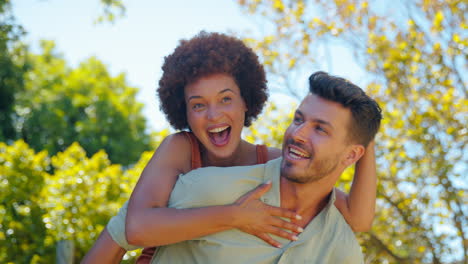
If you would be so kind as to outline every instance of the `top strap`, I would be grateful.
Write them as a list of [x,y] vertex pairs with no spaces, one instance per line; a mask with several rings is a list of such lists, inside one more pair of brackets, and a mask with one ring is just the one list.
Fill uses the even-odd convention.
[[199,146],[198,141],[194,135],[193,133],[184,131],[183,133],[187,136],[190,142],[191,146],[191,170],[193,170],[202,167],[201,161],[200,150]]
[[257,164],[263,164],[267,162],[268,160],[268,151],[266,145],[256,145],[257,159]]

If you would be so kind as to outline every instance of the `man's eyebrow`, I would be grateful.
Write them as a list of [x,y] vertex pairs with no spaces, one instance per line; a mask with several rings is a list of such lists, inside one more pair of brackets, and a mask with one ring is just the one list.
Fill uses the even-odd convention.
[[296,109],[295,114],[302,116],[304,116],[302,112],[298,109]]
[[315,122],[331,127],[333,130],[334,128],[334,127],[330,122],[320,119],[314,119]]
[[[229,92],[235,93],[232,89],[228,88],[224,89],[217,94],[221,94],[231,91]],[[202,96],[194,95],[195,96],[191,96],[186,100],[189,101],[192,99],[197,99],[202,98]]]
[[[325,120],[317,118],[312,119],[313,122],[315,122],[331,127],[333,130],[334,128],[334,126],[329,122]],[[296,110],[296,114],[297,114],[303,117],[304,116],[302,112],[300,110]]]

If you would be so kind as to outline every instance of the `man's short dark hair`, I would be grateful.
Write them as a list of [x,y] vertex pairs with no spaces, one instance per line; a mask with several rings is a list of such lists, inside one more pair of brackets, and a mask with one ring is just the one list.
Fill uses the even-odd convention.
[[380,108],[376,101],[369,97],[361,88],[345,79],[340,77],[330,75],[327,73],[320,71],[312,74],[309,78],[309,89],[311,93],[331,101],[338,103],[347,108],[349,108],[352,114],[352,118],[349,129],[348,136],[351,141],[366,146],[375,136],[379,128],[382,117]]

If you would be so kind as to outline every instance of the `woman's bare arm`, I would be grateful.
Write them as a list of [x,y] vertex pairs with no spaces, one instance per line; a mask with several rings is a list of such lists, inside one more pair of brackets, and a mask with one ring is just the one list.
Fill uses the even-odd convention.
[[119,264],[126,251],[113,241],[110,235],[107,231],[107,229],[104,229],[90,251],[89,250],[83,259],[82,258],[81,264],[86,264],[103,263],[110,264],[114,263]]
[[335,204],[342,214],[347,222],[355,232],[365,232],[370,230],[374,218],[376,197],[376,165],[375,158],[374,141],[372,141],[366,149],[364,154],[356,164],[354,177],[349,196],[338,189],[336,193],[336,200]]
[[187,240],[233,228],[238,228],[259,237],[276,246],[279,245],[268,238],[263,233],[270,233],[293,240],[293,234],[286,232],[277,227],[297,231],[298,226],[274,217],[279,216],[290,218],[295,218],[296,214],[289,210],[265,206],[261,206],[253,210],[245,204],[258,203],[251,199],[244,199],[242,204],[238,203],[231,205],[189,209],[182,209],[166,208],[170,195],[179,174],[188,172],[190,168],[190,143],[182,133],[170,136],[163,141],[143,172],[131,196],[126,221],[126,234],[127,240],[130,244],[142,246],[156,246],[174,243]]

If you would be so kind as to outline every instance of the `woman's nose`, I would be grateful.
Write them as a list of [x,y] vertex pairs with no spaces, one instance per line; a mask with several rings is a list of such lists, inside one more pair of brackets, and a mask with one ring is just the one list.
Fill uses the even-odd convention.
[[208,109],[207,114],[207,118],[210,120],[214,120],[218,119],[221,115],[221,112],[219,108],[215,106],[210,106]]

